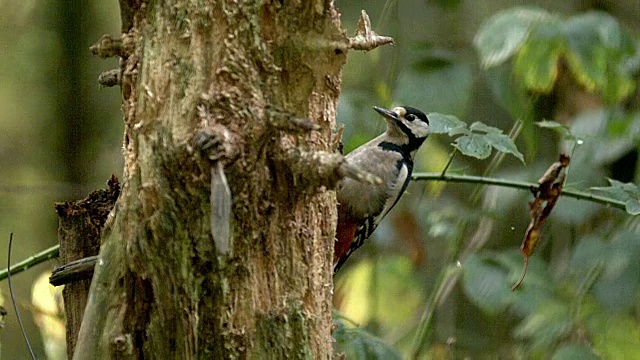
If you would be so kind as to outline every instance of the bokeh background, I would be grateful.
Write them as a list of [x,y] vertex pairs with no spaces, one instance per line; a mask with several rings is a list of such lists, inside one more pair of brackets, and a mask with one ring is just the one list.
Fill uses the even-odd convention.
[[[336,277],[335,300],[338,326],[336,348],[352,358],[606,358],[640,358],[640,244],[637,219],[620,210],[563,198],[543,229],[543,239],[532,259],[524,286],[513,294],[510,289],[523,268],[519,247],[528,222],[527,203],[531,195],[525,191],[438,182],[411,183],[405,196],[364,247],[354,254]],[[365,53],[351,51],[345,69],[337,123],[345,124],[344,142],[347,152],[385,130],[384,121],[372,110],[372,106],[410,105],[429,113],[450,114],[469,124],[479,121],[507,132],[517,130],[516,144],[524,155],[525,165],[512,156],[493,155],[484,161],[456,154],[447,172],[535,182],[562,150],[574,155],[566,186],[578,189],[608,185],[607,177],[637,184],[640,57],[637,52],[640,36],[640,3],[636,0],[551,1],[461,0],[336,1],[345,29],[352,35],[362,8],[369,12],[375,32],[395,37],[396,44]],[[79,198],[104,185],[111,174],[121,175],[122,121],[119,90],[98,86],[97,75],[118,66],[116,59],[99,60],[87,50],[104,33],[119,34],[120,24],[117,1],[0,0],[0,104],[2,108],[0,142],[0,259],[6,259],[9,233],[14,232],[13,260],[19,260],[56,243],[57,218],[52,203]],[[473,41],[497,13],[517,7],[547,11],[560,25],[595,10],[609,16],[631,44],[628,53],[604,52],[590,64],[615,67],[598,73],[585,64],[583,72],[606,79],[598,83],[612,84],[620,65],[632,89],[619,97],[613,87],[587,87],[581,72],[572,73],[561,60],[550,87],[532,88],[539,76],[533,73],[528,81],[518,76],[512,58],[488,68]],[[38,358],[64,359],[64,333],[45,278],[57,261],[48,261],[14,277],[15,291],[28,333]],[[415,172],[441,172],[452,154],[452,137],[433,134],[417,156]],[[5,307],[10,311],[0,332],[1,358],[20,359],[28,357],[9,299],[7,282],[0,283]],[[557,132],[532,125],[544,119],[565,123],[579,138],[566,140]],[[554,55],[553,51],[545,56],[523,56],[518,66],[521,75]],[[582,50],[602,44],[586,41]],[[429,306],[437,293],[437,306]]]

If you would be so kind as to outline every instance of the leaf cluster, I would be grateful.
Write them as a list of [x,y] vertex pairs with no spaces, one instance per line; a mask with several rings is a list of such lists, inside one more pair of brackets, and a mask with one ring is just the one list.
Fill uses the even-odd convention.
[[452,145],[463,154],[469,156],[479,159],[486,159],[492,154],[492,148],[498,151],[511,154],[524,163],[524,158],[517,148],[513,140],[500,129],[485,124],[481,122],[475,122],[468,126],[465,122],[452,115],[445,115],[437,113],[431,113],[427,115],[430,120],[431,128],[431,132],[437,134],[447,134],[450,136],[457,136]]
[[613,104],[626,98],[633,92],[635,85],[633,74],[639,70],[640,47],[626,30],[610,15],[600,12],[590,12],[565,18],[536,7],[516,7],[499,13],[484,23],[474,39],[474,44],[480,56],[482,66],[486,69],[498,66],[509,60],[513,61],[512,71],[516,79],[526,90],[536,93],[548,94],[553,88],[564,64],[579,84],[589,91],[599,93],[607,103]]

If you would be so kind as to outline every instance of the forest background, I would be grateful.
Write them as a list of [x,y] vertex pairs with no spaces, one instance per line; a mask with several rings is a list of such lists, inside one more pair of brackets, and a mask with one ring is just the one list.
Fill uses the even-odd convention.
[[[481,122],[512,135],[524,161],[497,151],[484,160],[482,151],[468,156],[453,152],[456,136],[433,134],[417,156],[415,172],[479,175],[514,181],[535,182],[562,151],[572,155],[566,189],[610,188],[593,192],[626,202],[638,198],[637,190],[606,179],[611,178],[624,183],[638,183],[638,147],[640,123],[640,3],[636,1],[541,1],[383,0],[377,1],[336,1],[344,27],[351,34],[363,8],[370,14],[376,32],[394,37],[396,44],[365,53],[351,52],[346,65],[337,122],[345,124],[344,145],[348,152],[384,130],[384,123],[372,110],[372,106],[410,105],[429,113],[452,115],[468,124]],[[527,191],[475,184],[422,181],[412,183],[403,200],[336,278],[334,300],[339,320],[337,349],[353,356],[447,357],[588,356],[608,358],[640,358],[640,244],[633,202],[626,210],[563,197],[543,229],[543,235],[522,288],[513,293],[510,288],[523,270],[519,247],[529,220]],[[0,143],[0,239],[14,231],[13,259],[22,259],[56,243],[57,218],[52,203],[80,198],[121,172],[122,117],[119,91],[97,85],[99,73],[117,67],[117,60],[98,60],[87,50],[103,33],[119,33],[119,13],[117,1],[0,1],[0,103],[2,107]],[[48,272],[58,263],[51,260],[16,276],[13,283],[28,333],[39,357],[64,358],[64,333],[47,285]],[[15,317],[9,315],[1,332],[1,351],[4,358],[25,358],[26,354]],[[1,284],[4,306],[9,308],[7,282]],[[547,31],[532,30],[537,22],[548,22]],[[557,121],[560,125],[535,126],[541,120]],[[499,44],[481,39],[504,39],[513,41]],[[7,246],[1,246],[0,259],[6,259]]]

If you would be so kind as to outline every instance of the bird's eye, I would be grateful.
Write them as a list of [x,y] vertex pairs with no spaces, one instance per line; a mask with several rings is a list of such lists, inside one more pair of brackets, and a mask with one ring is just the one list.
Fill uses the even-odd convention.
[[405,116],[405,120],[406,119],[411,122],[415,120],[416,118],[416,116],[412,114],[408,114]]

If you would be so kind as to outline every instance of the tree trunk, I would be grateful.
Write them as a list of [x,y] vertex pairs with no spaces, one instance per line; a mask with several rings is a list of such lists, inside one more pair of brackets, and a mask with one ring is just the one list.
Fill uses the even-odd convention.
[[[103,358],[191,359],[196,358],[302,358],[325,359],[331,357],[331,333],[332,252],[336,219],[335,194],[331,190],[338,179],[340,158],[333,157],[331,138],[343,66],[348,44],[331,1],[244,1],[222,0],[145,2],[137,0],[122,0],[123,42],[101,41],[98,51],[110,51],[122,57],[121,82],[125,126],[124,143],[125,168],[122,191],[104,233],[101,251],[75,353],[74,359]],[[222,162],[233,198],[231,222],[231,253],[217,252],[210,231],[210,169],[217,164],[201,156],[193,139],[203,132],[221,140]]]

